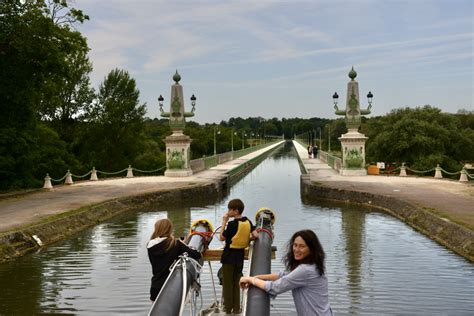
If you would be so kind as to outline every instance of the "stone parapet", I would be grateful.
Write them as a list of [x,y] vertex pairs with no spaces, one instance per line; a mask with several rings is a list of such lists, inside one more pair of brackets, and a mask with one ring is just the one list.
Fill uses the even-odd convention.
[[184,188],[166,190],[121,198],[63,213],[44,220],[40,223],[10,232],[0,234],[0,262],[11,260],[38,249],[40,247],[32,236],[37,236],[41,241],[44,247],[53,243],[66,238],[87,228],[96,225],[122,213],[134,211],[144,206],[151,205],[165,204],[177,200],[181,201],[196,200],[197,197],[205,199],[216,198],[228,189],[226,182],[217,181],[202,185],[196,185]]
[[306,175],[302,175],[301,180],[301,194],[304,199],[323,199],[364,205],[369,206],[390,214],[398,218],[425,235],[458,254],[474,263],[474,231],[455,223],[442,218],[436,214],[428,210],[401,199],[372,193],[326,187],[322,184],[309,181],[310,177]]

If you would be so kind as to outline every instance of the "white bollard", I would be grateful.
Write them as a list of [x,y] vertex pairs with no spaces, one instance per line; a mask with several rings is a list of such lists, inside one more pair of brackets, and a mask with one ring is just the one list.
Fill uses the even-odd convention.
[[126,177],[128,178],[132,178],[133,176],[133,170],[131,166],[130,164],[127,170],[127,174]]
[[469,181],[467,177],[467,172],[465,168],[464,168],[461,170],[460,177],[459,181],[462,182],[467,182]]
[[434,178],[439,179],[443,178],[441,171],[441,168],[438,163],[437,166],[435,169],[435,173]]
[[405,163],[402,163],[402,165],[400,169],[400,173],[399,176],[402,177],[407,177]]
[[95,167],[93,167],[91,174],[90,181],[98,181],[97,173]]
[[47,173],[44,179],[44,184],[43,189],[53,189],[53,187],[51,183],[51,179],[48,173]]
[[70,172],[70,170],[68,170],[66,175],[65,184],[70,185],[72,185],[73,184],[72,175]]

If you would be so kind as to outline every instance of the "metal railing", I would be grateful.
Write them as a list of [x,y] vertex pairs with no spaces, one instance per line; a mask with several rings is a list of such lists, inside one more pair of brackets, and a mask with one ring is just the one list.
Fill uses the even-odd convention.
[[320,160],[327,163],[330,166],[334,169],[338,171],[342,168],[342,159],[330,153],[323,151],[319,150],[321,151],[318,151],[319,157]]
[[[79,179],[83,179],[90,175],[90,181],[97,181],[99,173],[106,176],[115,176],[126,172],[125,177],[130,178],[134,177],[134,172],[144,173],[146,174],[159,172],[165,169],[166,165],[152,170],[144,170],[132,167],[130,164],[127,168],[113,172],[108,172],[100,170],[96,170],[95,167],[84,175],[78,175],[71,173],[69,169],[63,177],[56,179],[50,177],[48,173],[45,175],[43,189],[53,189],[52,182],[59,183],[64,182],[64,184],[72,185],[74,182],[73,178]],[[191,160],[190,165],[191,170],[195,173],[206,170],[223,163],[246,155],[253,152],[271,145],[277,141],[268,142],[268,143],[250,147],[244,149],[231,152],[227,152],[207,157]]]
[[228,161],[239,158],[246,155],[271,145],[281,140],[276,140],[274,141],[238,150],[223,153],[207,157],[200,158],[191,160],[190,163],[193,174],[201,171],[206,170]]
[[[342,160],[341,158],[320,149],[318,149],[318,156],[321,161],[326,163],[334,169],[338,171],[342,168]],[[304,147],[305,147],[306,141],[306,140],[299,137],[294,138],[298,143]]]

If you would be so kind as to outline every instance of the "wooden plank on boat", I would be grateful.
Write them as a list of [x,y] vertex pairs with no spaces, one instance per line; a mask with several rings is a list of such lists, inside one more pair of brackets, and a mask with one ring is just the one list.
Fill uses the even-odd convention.
[[[211,249],[207,249],[203,254],[203,260],[206,261],[220,261],[223,249],[224,248],[215,248]],[[276,246],[272,246],[272,259],[276,259],[276,252],[277,248]],[[244,259],[246,260],[250,259],[248,257],[248,248],[245,249]]]

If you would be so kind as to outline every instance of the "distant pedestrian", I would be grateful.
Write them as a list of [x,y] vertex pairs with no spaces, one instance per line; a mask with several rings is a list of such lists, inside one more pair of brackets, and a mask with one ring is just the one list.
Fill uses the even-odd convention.
[[291,290],[298,316],[316,315],[325,316],[332,316],[333,313],[329,303],[328,284],[325,272],[325,267],[324,263],[325,255],[324,251],[315,233],[311,230],[302,230],[295,233],[290,240],[284,261],[286,268],[284,272],[244,277],[240,278],[240,284],[242,288],[246,288],[251,285],[259,288],[274,296]]
[[309,144],[307,148],[308,154],[308,158],[311,159],[313,154],[313,147],[310,145]]
[[318,152],[318,147],[319,146],[315,145],[312,150],[313,152],[313,158],[315,158],[316,160]]

